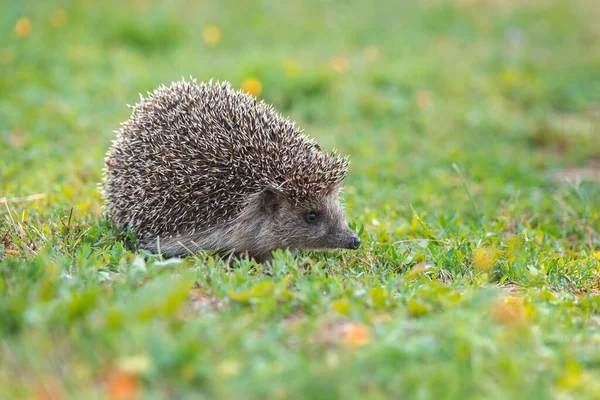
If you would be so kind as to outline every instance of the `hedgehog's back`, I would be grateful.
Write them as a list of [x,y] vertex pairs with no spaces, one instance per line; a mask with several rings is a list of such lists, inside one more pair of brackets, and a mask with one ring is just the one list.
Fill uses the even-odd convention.
[[131,118],[123,124],[108,154],[104,190],[109,216],[121,227],[132,226],[142,237],[197,231],[228,222],[236,217],[250,194],[259,192],[269,186],[281,188],[291,201],[300,201],[341,181],[347,172],[347,161],[333,155],[323,154],[316,143],[302,134],[291,122],[277,114],[272,108],[248,95],[231,89],[230,84],[203,84],[183,81],[160,87],[134,107]]

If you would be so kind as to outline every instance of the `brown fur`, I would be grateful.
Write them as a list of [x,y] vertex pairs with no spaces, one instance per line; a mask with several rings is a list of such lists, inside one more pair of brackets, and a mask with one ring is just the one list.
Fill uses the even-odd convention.
[[[299,206],[292,205],[277,190],[269,189],[252,197],[236,219],[225,225],[212,228],[200,233],[177,235],[176,236],[143,241],[143,246],[152,250],[161,252],[169,256],[185,256],[203,249],[220,249],[221,253],[246,254],[260,262],[270,260],[275,249],[319,249],[352,248],[352,240],[355,235],[347,225],[344,209],[339,200],[338,188],[335,188],[331,193],[319,196]],[[306,213],[311,210],[315,210],[320,217],[314,222],[307,222]]]

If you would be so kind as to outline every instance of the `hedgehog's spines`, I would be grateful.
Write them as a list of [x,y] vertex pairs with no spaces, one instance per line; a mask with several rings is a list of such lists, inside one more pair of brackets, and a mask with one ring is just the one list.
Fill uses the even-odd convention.
[[192,77],[189,82],[183,79],[168,86],[162,85],[133,106],[131,118],[116,131],[116,138],[106,157],[116,166],[104,170],[105,179],[104,194],[111,217],[121,226],[132,225],[143,235],[173,234],[176,221],[177,231],[186,232],[196,231],[232,220],[244,205],[248,196],[261,191],[268,186],[278,188],[291,203],[299,204],[339,184],[347,175],[348,158],[339,156],[335,150],[327,154],[322,152],[317,142],[303,133],[294,122],[285,118],[269,105],[240,91],[233,90],[228,82],[211,81],[198,84]]

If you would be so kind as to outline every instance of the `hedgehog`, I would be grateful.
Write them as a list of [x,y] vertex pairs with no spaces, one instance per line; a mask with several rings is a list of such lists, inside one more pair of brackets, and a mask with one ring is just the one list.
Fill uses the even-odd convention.
[[131,118],[122,124],[106,156],[102,187],[105,215],[120,229],[132,229],[141,248],[171,257],[182,257],[204,250],[216,250],[219,254],[251,257],[260,263],[271,260],[273,251],[279,249],[315,250],[336,249],[358,249],[361,241],[348,225],[340,194],[348,172],[349,160],[333,151],[323,152],[317,142],[303,133],[294,123],[278,114],[273,107],[244,92],[234,90],[228,82],[211,82],[197,84],[195,79],[183,80],[167,86],[162,85],[132,107]]

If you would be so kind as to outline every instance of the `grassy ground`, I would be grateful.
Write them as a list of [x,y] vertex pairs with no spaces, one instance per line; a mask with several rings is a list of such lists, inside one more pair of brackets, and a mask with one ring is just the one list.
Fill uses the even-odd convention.
[[[594,0],[567,1],[459,0],[333,2],[329,1],[257,2],[45,1],[6,1],[0,3],[0,332],[0,398],[106,398],[418,398],[528,399],[600,398],[600,173],[600,3]],[[345,194],[350,221],[361,233],[364,245],[359,251],[293,255],[281,252],[272,266],[242,261],[230,270],[207,253],[178,262],[131,252],[102,218],[98,189],[105,150],[139,94],[191,74],[200,80],[221,79],[254,92],[293,119],[326,148],[336,147],[353,160]]]

